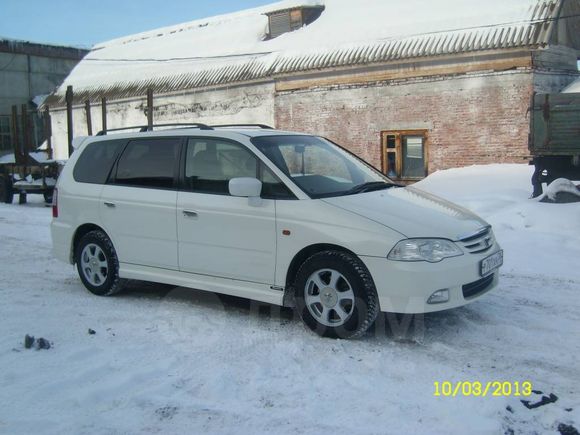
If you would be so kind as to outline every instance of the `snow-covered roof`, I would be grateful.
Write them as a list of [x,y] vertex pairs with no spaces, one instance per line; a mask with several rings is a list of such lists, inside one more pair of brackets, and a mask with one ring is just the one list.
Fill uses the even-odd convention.
[[[81,61],[54,95],[47,100],[47,104],[63,104],[66,86],[73,85],[77,101],[105,96],[120,98],[143,95],[150,86],[158,93],[260,79],[266,77],[302,71],[465,52],[518,47],[541,46],[548,43],[551,31],[551,19],[558,15],[560,0],[356,0],[286,0],[267,6],[190,22],[125,37],[99,44]],[[298,30],[267,41],[268,21],[266,13],[299,6],[324,6],[325,10],[315,22]]]
[[[31,160],[30,164],[45,164],[52,163],[56,160],[48,159],[48,153],[45,148],[44,150],[39,148],[35,151],[29,152],[28,155]],[[0,164],[15,164],[16,162],[15,158],[14,153],[11,153],[0,156]]]
[[32,103],[36,106],[38,107],[42,106],[44,102],[49,96],[48,94],[42,94],[36,96],[32,99]]

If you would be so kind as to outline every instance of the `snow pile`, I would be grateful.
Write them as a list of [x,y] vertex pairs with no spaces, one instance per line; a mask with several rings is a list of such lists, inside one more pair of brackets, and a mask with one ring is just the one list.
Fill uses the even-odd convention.
[[532,189],[530,180],[533,172],[533,167],[526,165],[497,164],[497,165],[475,166],[437,172],[415,186],[464,206],[472,210],[492,224],[497,238],[506,250],[504,273],[522,273],[533,274],[540,273],[545,276],[561,279],[569,276],[580,281],[580,270],[576,264],[580,255],[580,246],[577,241],[580,230],[580,204],[547,204],[528,199]]
[[566,193],[577,196],[580,202],[580,189],[571,181],[567,179],[563,178],[559,178],[550,183],[545,192],[546,197],[553,201],[557,201],[559,194]]
[[[374,333],[359,342],[323,339],[306,330],[292,312],[207,293],[152,284],[134,283],[130,291],[113,298],[92,297],[83,287],[73,268],[52,259],[48,226],[51,210],[32,197],[26,206],[0,204],[1,271],[0,290],[0,432],[13,434],[112,433],[242,433],[261,434],[332,433],[336,434],[401,433],[458,434],[471,433],[555,433],[566,425],[580,428],[580,379],[578,375],[580,292],[580,244],[580,204],[553,205],[530,200],[532,167],[520,165],[492,165],[437,172],[417,186],[473,209],[492,224],[507,258],[498,289],[472,304],[459,309],[417,317],[412,324],[392,316],[380,317]],[[530,381],[538,392],[529,397],[434,397],[434,381]],[[53,345],[49,351],[26,350],[22,341],[25,334],[49,337]],[[551,402],[530,411],[520,400],[529,400],[532,407],[545,397]]]

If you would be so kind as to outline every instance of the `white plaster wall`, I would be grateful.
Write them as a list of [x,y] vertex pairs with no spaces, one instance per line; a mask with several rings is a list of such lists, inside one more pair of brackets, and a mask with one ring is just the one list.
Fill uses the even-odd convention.
[[[154,124],[177,122],[199,122],[209,124],[234,123],[262,123],[274,126],[274,83],[235,87],[186,93],[177,95],[154,96]],[[120,102],[107,102],[107,123],[109,129],[131,126],[147,125],[146,108],[146,98]],[[55,150],[55,158],[64,159],[68,158],[67,138],[66,109],[51,109],[53,132],[53,146]],[[84,106],[75,106],[73,116],[74,137],[87,135],[87,126]],[[101,129],[102,124],[101,113],[101,105],[92,106],[91,115],[94,135]]]

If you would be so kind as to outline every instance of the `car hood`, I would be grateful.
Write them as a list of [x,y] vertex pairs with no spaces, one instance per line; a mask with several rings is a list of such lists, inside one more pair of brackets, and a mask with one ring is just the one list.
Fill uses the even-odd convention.
[[359,215],[386,226],[410,238],[436,237],[445,238],[456,241],[474,233],[489,224],[470,211],[436,196],[412,187],[396,188],[358,194],[322,199],[327,203]]

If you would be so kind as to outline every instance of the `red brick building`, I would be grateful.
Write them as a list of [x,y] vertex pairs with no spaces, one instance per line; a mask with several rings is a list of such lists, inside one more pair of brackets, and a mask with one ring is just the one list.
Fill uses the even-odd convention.
[[[349,1],[345,0],[311,1],[288,1],[263,8],[198,21],[112,41],[97,46],[73,72],[58,91],[48,101],[56,121],[57,143],[63,143],[65,128],[63,108],[65,87],[72,84],[75,95],[75,134],[84,134],[86,118],[85,101],[98,106],[104,96],[109,101],[109,128],[144,124],[144,91],[150,86],[155,92],[155,120],[212,123],[251,122],[272,123],[278,128],[319,134],[345,146],[391,176],[412,182],[436,170],[459,166],[503,162],[524,162],[528,154],[529,104],[534,92],[557,92],[578,77],[577,61],[580,53],[580,0],[518,0],[502,1],[436,0],[428,4],[415,0],[397,4],[376,0]],[[100,110],[95,109],[93,124],[98,124]]]

